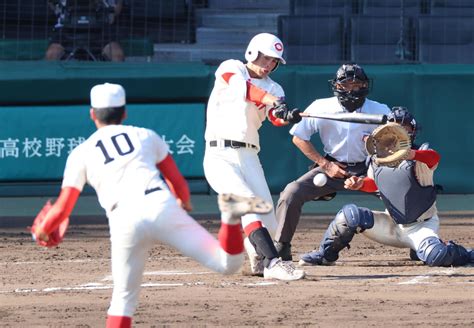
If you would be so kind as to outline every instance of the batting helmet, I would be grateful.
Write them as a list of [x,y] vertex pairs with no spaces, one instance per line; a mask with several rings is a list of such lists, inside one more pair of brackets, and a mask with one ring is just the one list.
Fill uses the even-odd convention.
[[283,57],[283,51],[284,49],[282,41],[279,38],[272,34],[266,33],[261,33],[254,36],[249,43],[247,49],[245,53],[245,58],[248,62],[252,62],[256,60],[258,56],[259,52],[263,54],[274,58],[278,58],[280,63],[287,64]]
[[410,134],[411,140],[412,138],[412,143],[414,142],[416,135],[416,134],[419,129],[418,125],[415,119],[413,114],[410,113],[406,107],[396,106],[397,107],[392,107],[391,111],[392,112],[387,115],[387,121],[399,123],[401,125],[409,125],[412,127],[412,131]]
[[[329,81],[334,94],[338,99],[341,105],[349,111],[351,112],[362,106],[369,92],[370,81],[362,68],[358,65],[354,63],[350,63],[346,64],[343,64],[337,71],[335,78]],[[356,82],[363,83],[363,86],[355,90],[351,89],[347,89],[346,85],[352,83],[358,83]]]

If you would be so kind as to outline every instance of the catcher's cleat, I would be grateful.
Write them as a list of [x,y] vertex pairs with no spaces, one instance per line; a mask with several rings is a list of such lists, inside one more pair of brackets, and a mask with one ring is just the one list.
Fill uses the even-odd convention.
[[218,197],[218,203],[220,211],[230,213],[234,217],[240,217],[246,214],[252,213],[261,214],[266,214],[272,211],[273,207],[271,203],[264,200],[258,197],[246,197],[240,196],[230,193],[226,194],[220,194]]
[[300,260],[298,264],[301,266],[316,266],[320,265],[329,266],[335,265],[335,262],[331,262],[326,260],[319,251],[320,250],[314,250],[314,251],[306,253],[300,256]]
[[409,255],[411,260],[414,261],[421,261],[418,256],[416,251],[412,249],[410,249],[410,251]]
[[275,279],[285,281],[291,281],[303,279],[305,276],[305,271],[298,269],[296,269],[292,262],[288,261],[282,261],[280,257],[270,268],[264,268],[264,279]]

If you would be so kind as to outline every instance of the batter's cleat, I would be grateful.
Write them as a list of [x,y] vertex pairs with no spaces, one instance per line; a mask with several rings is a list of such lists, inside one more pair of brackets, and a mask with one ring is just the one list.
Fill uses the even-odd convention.
[[263,258],[256,253],[255,249],[248,238],[244,238],[244,247],[246,250],[249,258],[251,273],[252,274],[250,275],[263,277],[264,271],[264,269]]
[[292,261],[291,244],[288,242],[282,242],[274,241],[274,245],[278,253],[278,256],[284,261]]
[[321,265],[328,266],[335,265],[335,262],[331,262],[326,260],[319,251],[320,250],[314,250],[314,251],[306,253],[300,256],[300,260],[298,264],[301,266],[316,266]]
[[298,269],[296,269],[292,262],[288,261],[284,261],[279,258],[270,268],[264,268],[264,279],[275,279],[285,281],[291,281],[303,279],[305,276],[305,271]]
[[264,200],[258,197],[246,197],[240,196],[230,193],[220,194],[218,197],[218,203],[220,211],[230,213],[234,217],[240,217],[246,214],[254,213],[259,214],[267,214],[273,210],[273,206],[271,203]]

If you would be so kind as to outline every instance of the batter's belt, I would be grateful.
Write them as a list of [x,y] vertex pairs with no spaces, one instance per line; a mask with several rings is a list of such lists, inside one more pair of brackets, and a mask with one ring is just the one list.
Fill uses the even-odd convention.
[[209,146],[212,147],[229,147],[234,149],[243,148],[252,148],[257,149],[257,146],[253,145],[254,144],[247,143],[231,140],[213,140],[209,142]]

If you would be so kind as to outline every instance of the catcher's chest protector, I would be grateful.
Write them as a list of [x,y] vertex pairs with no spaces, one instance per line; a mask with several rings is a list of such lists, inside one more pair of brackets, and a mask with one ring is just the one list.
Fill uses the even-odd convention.
[[379,189],[381,197],[387,209],[394,220],[398,224],[407,224],[415,222],[418,218],[432,206],[436,199],[436,192],[434,186],[421,186],[417,180],[414,171],[415,161],[403,161],[398,167],[394,168],[386,167],[382,166],[374,167],[374,173],[375,181]]

